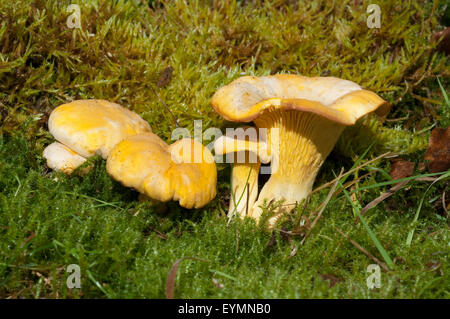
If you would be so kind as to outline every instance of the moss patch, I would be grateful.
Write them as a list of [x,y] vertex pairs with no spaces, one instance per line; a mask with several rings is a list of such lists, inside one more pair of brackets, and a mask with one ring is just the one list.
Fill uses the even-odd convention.
[[[381,258],[361,223],[355,226],[351,207],[343,194],[334,197],[303,246],[301,236],[287,237],[276,231],[273,239],[250,221],[227,223],[226,215],[230,168],[221,164],[219,171],[218,197],[204,209],[188,211],[172,204],[167,215],[162,215],[137,200],[137,194],[113,181],[106,173],[102,159],[92,159],[95,167],[88,175],[67,177],[47,170],[42,157],[42,149],[53,140],[46,128],[48,116],[57,105],[76,99],[90,98],[107,99],[134,110],[150,123],[155,133],[168,141],[175,126],[164,104],[168,106],[181,126],[193,130],[194,120],[203,120],[203,128],[231,126],[210,107],[209,100],[218,88],[243,75],[264,75],[285,72],[314,76],[329,75],[348,79],[378,93],[394,106],[384,125],[370,119],[363,123],[362,135],[349,129],[321,170],[315,185],[330,181],[343,165],[347,170],[366,148],[369,137],[377,141],[369,157],[388,150],[400,153],[415,164],[415,175],[419,170],[431,126],[448,124],[448,109],[436,80],[438,76],[444,88],[449,87],[449,58],[435,51],[436,44],[430,41],[432,33],[443,28],[444,5],[438,1],[379,1],[382,17],[380,29],[368,29],[366,7],[363,1],[171,1],[68,1],[18,0],[0,2],[0,297],[89,297],[162,298],[170,266],[178,257],[191,256],[207,259],[207,263],[188,260],[181,262],[174,295],[184,298],[426,298],[449,298],[448,244],[449,240],[448,218],[441,203],[446,181],[435,183],[426,195],[411,246],[405,244],[417,206],[430,182],[414,182],[368,212],[367,221],[395,263],[395,270],[382,273],[382,287],[371,291],[366,287],[367,267],[372,261],[336,232],[337,227],[377,257]],[[351,176],[349,181],[369,172],[355,187],[364,187],[388,180],[389,160],[383,159]],[[296,229],[324,200],[329,190],[324,190],[311,197],[304,209],[300,207],[284,224],[287,230]],[[82,271],[82,288],[70,290],[65,285],[68,264],[79,264]],[[79,3],[81,11],[81,29],[68,29],[66,22],[71,13],[66,10],[70,3]],[[364,206],[390,187],[382,186],[355,193],[359,201]],[[167,85],[157,85],[164,70],[169,66],[174,69]],[[322,278],[339,278],[333,288]],[[213,279],[224,285],[220,289]]]

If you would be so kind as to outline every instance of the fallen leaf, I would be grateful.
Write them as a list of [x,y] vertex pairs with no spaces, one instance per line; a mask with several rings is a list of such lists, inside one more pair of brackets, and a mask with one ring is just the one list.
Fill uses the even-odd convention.
[[442,38],[437,47],[437,51],[443,52],[447,55],[449,55],[450,53],[450,27],[447,27],[447,28],[441,31],[437,32],[432,35],[432,39],[437,42],[438,41]]
[[162,71],[159,77],[158,81],[156,85],[159,89],[168,85],[171,79],[173,71],[173,68],[169,66]]
[[323,281],[329,280],[330,281],[329,286],[330,284],[330,288],[331,288],[338,283],[342,281],[341,279],[333,275],[329,274],[319,274]]
[[414,170],[414,163],[404,160],[396,160],[391,163],[390,175],[394,180],[411,176]]
[[425,170],[426,166],[424,162],[420,162],[418,165],[418,170],[421,172]]
[[425,155],[424,159],[429,161],[428,167],[430,172],[433,173],[442,172],[450,169],[450,126],[445,129],[441,128],[437,128],[433,129],[429,142],[429,145]]

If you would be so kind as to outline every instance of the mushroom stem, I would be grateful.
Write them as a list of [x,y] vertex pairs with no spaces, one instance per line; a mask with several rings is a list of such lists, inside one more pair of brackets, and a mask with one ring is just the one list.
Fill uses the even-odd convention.
[[258,192],[258,177],[260,165],[259,160],[255,163],[236,163],[233,165],[232,172],[231,195],[229,207],[228,216],[231,217],[236,214],[243,218],[248,215],[256,200]]
[[266,200],[268,204],[280,200],[285,201],[275,212],[275,216],[269,219],[269,228],[275,224],[282,213],[292,210],[296,203],[306,198],[311,191],[317,174],[322,164],[333,148],[345,126],[313,113],[291,110],[270,109],[263,112],[254,122],[260,128],[268,128],[268,141],[271,148],[272,160],[271,166],[272,174],[268,181],[264,186],[252,209],[251,216],[258,221],[262,213],[262,206]]

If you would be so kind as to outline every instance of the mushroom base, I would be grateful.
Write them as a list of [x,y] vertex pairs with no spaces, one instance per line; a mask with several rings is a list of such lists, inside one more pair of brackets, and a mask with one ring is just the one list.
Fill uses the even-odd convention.
[[268,140],[271,150],[272,158],[271,167],[272,175],[262,189],[249,215],[258,221],[263,211],[262,207],[265,203],[269,204],[281,200],[285,201],[276,210],[274,216],[269,219],[269,227],[273,227],[281,215],[292,210],[296,204],[307,197],[311,191],[317,174],[322,164],[333,148],[345,126],[315,114],[300,111],[275,109],[266,111],[253,121],[260,128],[267,128]]

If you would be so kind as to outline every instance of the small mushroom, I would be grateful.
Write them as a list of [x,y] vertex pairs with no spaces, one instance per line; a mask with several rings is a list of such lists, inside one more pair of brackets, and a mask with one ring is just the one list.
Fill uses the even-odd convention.
[[[242,134],[242,136],[231,136],[223,135],[214,142],[215,155],[227,155],[227,162],[232,162],[231,195],[229,206],[228,216],[238,215],[242,218],[249,215],[252,207],[257,198],[258,190],[258,178],[261,162],[267,163],[271,160],[267,149],[267,145],[264,141],[259,140],[255,130],[255,134]],[[250,127],[240,128],[243,132],[249,129],[255,129]]]
[[68,174],[72,173],[75,169],[84,163],[87,160],[66,146],[58,142],[54,142],[46,147],[44,150],[43,155],[47,160],[47,166],[52,169],[61,171],[64,173]]
[[131,187],[152,199],[161,202],[172,200],[178,201],[181,206],[187,208],[200,208],[212,200],[216,194],[217,173],[214,158],[209,150],[200,143],[194,140],[185,138],[178,141],[169,146],[154,133],[146,133],[128,137],[115,146],[107,160],[106,165],[107,172],[115,179],[127,187]]
[[150,125],[137,114],[117,104],[102,100],[79,100],[66,104],[64,104],[54,109],[50,115],[48,123],[50,133],[52,134],[59,143],[59,145],[50,144],[44,151],[43,155],[47,160],[47,164],[50,168],[70,174],[89,157],[97,154],[106,159],[114,146],[126,137],[133,135],[147,132],[151,132]]
[[363,89],[357,83],[332,77],[308,77],[286,74],[260,77],[248,76],[242,77],[221,88],[214,94],[211,103],[215,110],[227,120],[238,122],[248,122],[253,121],[258,128],[267,128],[267,141],[270,151],[272,175],[262,189],[249,215],[259,221],[264,202],[270,203],[274,201],[285,200],[269,221],[269,227],[273,227],[282,213],[293,209],[297,203],[306,198],[312,190],[313,184],[320,167],[333,148],[344,128],[355,123],[361,117],[376,110],[381,114],[387,114],[390,105],[374,93]]

